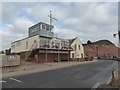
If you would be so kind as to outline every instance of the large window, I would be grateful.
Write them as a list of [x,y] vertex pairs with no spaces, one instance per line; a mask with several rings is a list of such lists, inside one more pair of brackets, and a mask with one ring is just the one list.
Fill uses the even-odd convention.
[[49,30],[49,26],[46,26],[46,30],[50,31]]
[[45,29],[45,25],[42,24],[42,29]]

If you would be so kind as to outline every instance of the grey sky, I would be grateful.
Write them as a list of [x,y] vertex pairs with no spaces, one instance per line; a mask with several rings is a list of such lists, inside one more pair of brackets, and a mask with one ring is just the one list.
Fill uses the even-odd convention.
[[75,2],[69,3],[71,2],[61,2],[63,3],[58,2],[54,2],[48,3],[50,2],[43,2],[45,3],[39,2],[36,3],[30,2],[31,3],[25,2],[22,3],[18,2],[15,3],[13,2],[10,3],[2,3],[2,31],[0,31],[0,35],[4,36],[3,37],[2,40],[4,41],[3,45],[3,49],[10,48],[10,46],[11,42],[27,37],[28,29],[31,25],[35,24],[42,21],[48,23],[49,23],[49,19],[48,16],[50,9],[52,12],[54,17],[58,19],[58,21],[54,21],[55,28],[54,29],[55,35],[56,33],[59,38],[71,39],[69,38],[79,37],[82,43],[84,43],[88,40],[95,41],[103,39],[107,39],[111,41],[117,45],[118,44],[118,40],[117,38],[113,38],[113,33],[117,33],[118,27],[118,23],[117,25],[118,19],[118,6],[117,8],[118,3],[116,2],[103,2],[105,3],[99,2]]

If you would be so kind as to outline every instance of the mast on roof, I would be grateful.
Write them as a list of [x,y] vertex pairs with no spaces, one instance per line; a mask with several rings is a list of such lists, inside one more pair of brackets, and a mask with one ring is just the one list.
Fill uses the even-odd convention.
[[50,10],[50,15],[48,15],[48,16],[50,20],[50,31],[52,31],[52,24],[53,20],[59,21],[55,18],[51,16],[53,15],[52,14]]

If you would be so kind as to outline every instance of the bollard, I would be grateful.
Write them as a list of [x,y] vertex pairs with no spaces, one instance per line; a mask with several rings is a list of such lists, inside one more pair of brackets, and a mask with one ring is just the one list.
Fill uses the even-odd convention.
[[114,78],[114,71],[112,71],[112,78]]

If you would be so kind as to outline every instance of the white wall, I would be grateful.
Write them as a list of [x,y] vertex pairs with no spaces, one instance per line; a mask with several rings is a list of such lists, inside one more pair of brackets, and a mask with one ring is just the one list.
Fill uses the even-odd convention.
[[[72,52],[74,54],[74,58],[81,58],[82,56],[81,55],[82,53],[84,58],[84,49],[82,43],[81,43],[79,38],[77,37],[73,42],[71,45],[71,46],[73,49],[74,50],[70,52],[70,58],[72,58]],[[76,51],[75,48],[75,43],[76,45]],[[79,46],[80,44],[80,48],[79,50]]]
[[[38,42],[39,42],[39,37],[39,35],[38,35],[31,37],[21,40],[14,42],[11,44],[11,53],[17,53],[27,51],[29,51],[35,40]],[[26,47],[26,42],[28,42],[28,47]],[[37,46],[39,46],[39,43],[38,44]],[[15,47],[12,47],[13,46]]]

